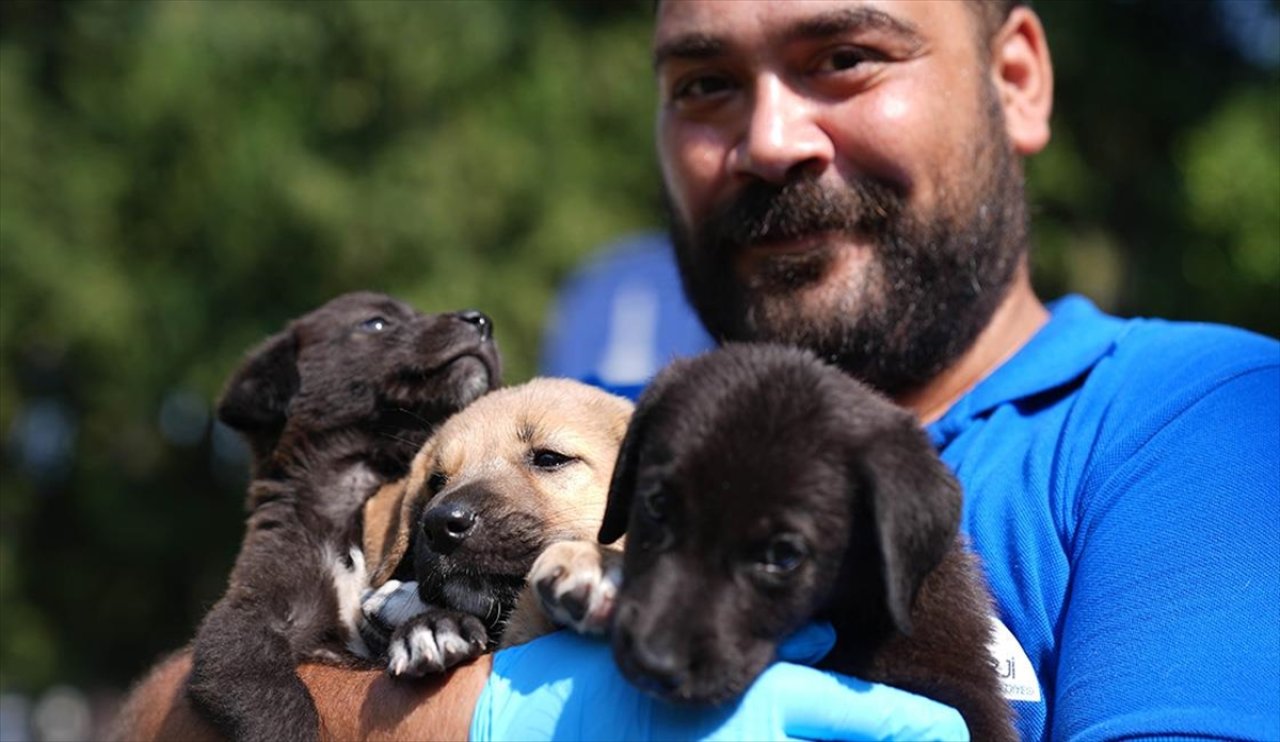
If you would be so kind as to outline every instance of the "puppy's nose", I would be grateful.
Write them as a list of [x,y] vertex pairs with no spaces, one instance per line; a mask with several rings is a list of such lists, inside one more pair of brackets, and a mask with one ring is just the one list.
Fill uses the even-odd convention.
[[457,314],[458,318],[476,327],[479,331],[483,339],[487,340],[492,337],[493,325],[492,320],[485,314],[477,310],[465,310]]
[[431,548],[440,553],[449,553],[463,542],[474,529],[477,518],[475,512],[465,504],[457,503],[447,503],[432,508],[423,517],[423,530]]
[[627,657],[624,666],[631,670],[629,674],[632,682],[645,691],[658,696],[668,696],[681,687],[688,679],[679,654],[670,645],[646,641],[637,641],[630,629],[615,625],[615,639],[621,652]]

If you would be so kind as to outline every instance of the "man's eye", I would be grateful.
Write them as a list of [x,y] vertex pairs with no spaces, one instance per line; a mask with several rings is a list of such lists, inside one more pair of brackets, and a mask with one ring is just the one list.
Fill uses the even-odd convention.
[[372,333],[376,332],[380,332],[388,328],[391,324],[388,320],[381,316],[374,316],[365,320],[358,325],[359,330]]
[[819,60],[818,68],[820,72],[832,73],[850,70],[866,62],[874,61],[875,57],[872,53],[865,49],[857,47],[839,47],[828,52]]
[[706,99],[729,91],[732,87],[732,82],[728,77],[721,75],[699,75],[682,80],[673,87],[671,97],[673,101],[690,103]]

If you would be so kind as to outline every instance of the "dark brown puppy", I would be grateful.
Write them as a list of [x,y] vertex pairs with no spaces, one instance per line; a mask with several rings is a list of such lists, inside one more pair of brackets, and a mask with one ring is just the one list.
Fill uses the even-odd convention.
[[627,532],[622,582],[612,624],[614,653],[624,673],[638,685],[671,701],[718,702],[741,693],[774,657],[779,640],[814,617],[832,621],[839,639],[823,666],[867,680],[907,689],[958,708],[976,740],[1015,739],[989,651],[992,605],[976,561],[957,538],[962,492],[911,415],[808,353],[775,346],[732,346],[670,366],[642,395],[615,468],[600,540],[608,544]]
[[363,650],[355,628],[361,592],[367,584],[361,544],[363,503],[382,485],[405,475],[412,457],[437,424],[499,383],[499,363],[488,318],[476,311],[426,316],[383,294],[357,293],[342,296],[297,320],[254,350],[229,382],[218,408],[219,419],[247,437],[254,455],[247,530],[225,594],[202,621],[195,639],[188,693],[194,705],[225,734],[238,740],[316,739],[319,732],[316,708],[294,669],[301,660],[321,658],[335,661]]

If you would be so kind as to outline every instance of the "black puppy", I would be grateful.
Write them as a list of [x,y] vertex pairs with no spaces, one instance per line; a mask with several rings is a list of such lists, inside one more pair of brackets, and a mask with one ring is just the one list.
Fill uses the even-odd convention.
[[599,540],[608,544],[627,532],[622,581],[612,624],[613,650],[621,668],[634,683],[667,700],[716,703],[741,693],[773,658],[779,640],[814,617],[832,621],[839,639],[823,667],[918,693],[956,707],[976,740],[1016,739],[989,650],[992,604],[976,560],[958,538],[961,490],[910,414],[807,352],[774,346],[731,345],[700,357],[673,364],[643,393],[619,455]]
[[355,628],[361,593],[367,582],[361,545],[363,504],[380,486],[405,475],[413,455],[440,421],[499,384],[499,361],[488,318],[477,311],[424,316],[402,302],[380,294],[356,293],[339,297],[299,319],[252,351],[228,384],[218,407],[219,419],[245,436],[254,452],[247,530],[225,593],[201,623],[195,639],[188,693],[195,706],[224,733],[235,739],[262,741],[317,739],[320,727],[314,704],[294,669],[304,659],[339,661],[364,651]]

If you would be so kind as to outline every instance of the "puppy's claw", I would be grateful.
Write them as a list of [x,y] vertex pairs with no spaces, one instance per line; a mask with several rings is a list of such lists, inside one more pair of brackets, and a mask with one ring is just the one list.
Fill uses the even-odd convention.
[[389,644],[396,629],[414,617],[426,611],[427,607],[418,596],[416,581],[403,582],[390,580],[375,590],[370,589],[363,592],[357,629],[366,646],[373,656],[384,656],[390,649]]
[[414,617],[397,629],[393,635],[388,656],[388,672],[395,677],[418,677],[439,672],[483,654],[488,641],[488,635],[482,623],[472,615],[430,607],[425,613]]
[[368,592],[362,600],[361,611],[366,620],[391,630],[402,625],[412,618],[425,612],[427,608],[418,595],[418,583],[413,581],[403,582],[396,580],[389,580],[376,590]]

